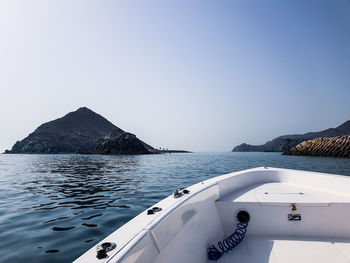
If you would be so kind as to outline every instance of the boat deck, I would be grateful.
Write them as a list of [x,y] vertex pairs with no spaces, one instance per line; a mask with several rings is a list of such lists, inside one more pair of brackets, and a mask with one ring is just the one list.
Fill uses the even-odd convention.
[[208,259],[207,248],[232,235],[237,227],[237,223],[242,219],[242,212],[248,214],[249,222],[244,240],[235,248],[222,256],[217,262],[272,263],[309,263],[350,262],[350,181],[349,177],[275,168],[261,167],[212,178],[186,188],[188,192],[177,198],[170,196],[153,205],[163,209],[151,215],[146,210],[100,242],[115,242],[118,248],[109,252],[107,257],[101,260],[96,258],[96,245],[76,260],[77,263],[120,263],[164,263],[191,262],[195,263],[212,262]]
[[309,239],[299,240],[290,238],[286,239],[279,237],[255,236],[247,236],[245,240],[237,247],[231,251],[223,255],[217,262],[219,263],[234,262],[257,263],[308,263],[312,262],[325,263],[333,262],[342,263],[350,263],[350,239],[335,239],[331,240],[319,239]]
[[339,194],[335,192],[320,190],[316,188],[307,187],[291,183],[283,183],[279,182],[277,183],[267,183],[256,185],[252,185],[239,191],[229,194],[222,198],[222,201],[248,203],[258,203],[261,205],[281,205],[295,203],[304,206],[328,206],[331,204],[350,204],[350,195]]
[[[289,183],[268,183],[259,185],[253,185],[236,192],[228,194],[216,202],[216,205],[220,216],[225,236],[229,236],[234,230],[237,222],[233,221],[235,213],[243,208],[251,215],[247,235],[276,236],[297,236],[303,238],[350,238],[350,228],[344,226],[348,226],[348,219],[350,215],[350,196],[333,192],[320,191],[316,188],[307,187]],[[301,216],[300,221],[288,221],[288,215],[292,213],[292,204],[295,204],[296,209],[295,213]]]

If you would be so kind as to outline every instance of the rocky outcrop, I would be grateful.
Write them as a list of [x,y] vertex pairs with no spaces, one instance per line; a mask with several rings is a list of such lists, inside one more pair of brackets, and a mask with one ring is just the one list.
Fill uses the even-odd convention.
[[148,154],[152,152],[146,148],[147,146],[133,134],[126,132],[121,132],[115,131],[109,136],[104,137],[99,140],[96,148],[96,153],[99,154]]
[[290,150],[283,153],[285,155],[290,155],[313,156],[336,157],[346,157],[350,158],[350,136],[337,136],[339,137],[327,138],[319,138],[306,141],[303,142],[290,149]]
[[[75,111],[67,114],[63,117],[43,124],[27,137],[21,141],[17,141],[11,150],[6,150],[5,153],[47,154],[70,153],[95,153],[102,147],[101,142],[107,138],[124,138],[119,140],[119,144],[104,142],[107,149],[107,145],[118,147],[118,149],[110,149],[105,152],[112,153],[144,153],[144,149],[153,149],[152,147],[126,132],[116,126],[100,115],[85,107],[82,107]],[[139,143],[143,145],[142,150],[139,146]],[[100,152],[105,153],[101,150]]]
[[285,152],[294,147],[300,143],[304,141],[316,138],[325,137],[332,137],[339,136],[350,135],[350,119],[341,125],[335,128],[331,128],[318,132],[313,132],[302,134],[290,135],[286,135],[278,137],[262,145],[251,145],[244,143],[235,147],[232,151],[235,152]]

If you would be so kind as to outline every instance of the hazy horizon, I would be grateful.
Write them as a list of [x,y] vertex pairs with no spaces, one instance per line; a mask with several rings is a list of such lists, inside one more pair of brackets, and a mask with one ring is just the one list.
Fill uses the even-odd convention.
[[291,2],[267,1],[147,1],[98,1],[39,0],[30,1],[3,0],[0,4],[0,84],[1,90],[0,117],[2,128],[0,135],[0,152],[11,148],[17,140],[21,140],[43,123],[60,117],[83,106],[87,107],[106,118],[121,129],[134,133],[141,139],[157,148],[181,149],[197,151],[230,151],[236,145],[245,142],[251,144],[261,144],[280,135],[318,131],[337,126],[349,119],[350,73],[350,1],[295,1]]

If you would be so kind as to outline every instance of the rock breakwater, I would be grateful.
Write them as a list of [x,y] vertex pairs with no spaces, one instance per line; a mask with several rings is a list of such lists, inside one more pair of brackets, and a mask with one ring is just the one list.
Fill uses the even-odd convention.
[[327,138],[319,138],[305,141],[299,144],[287,151],[282,154],[286,155],[314,156],[335,157],[345,157],[350,158],[350,136],[337,136],[339,137]]

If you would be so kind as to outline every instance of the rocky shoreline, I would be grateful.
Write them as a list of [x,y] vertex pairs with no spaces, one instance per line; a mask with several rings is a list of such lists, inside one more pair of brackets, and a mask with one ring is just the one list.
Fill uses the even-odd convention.
[[289,150],[284,152],[283,154],[286,155],[308,156],[329,157],[341,157],[350,158],[350,136],[337,136],[339,137],[325,138],[318,138],[310,140],[305,141],[297,145]]
[[269,141],[262,145],[252,145],[244,143],[234,147],[233,152],[286,152],[290,150],[290,149],[307,140],[316,139],[314,138],[332,137],[350,135],[350,119],[342,124],[335,128],[329,128],[325,130],[317,132],[311,132],[303,134],[286,135],[280,136],[270,141]]

